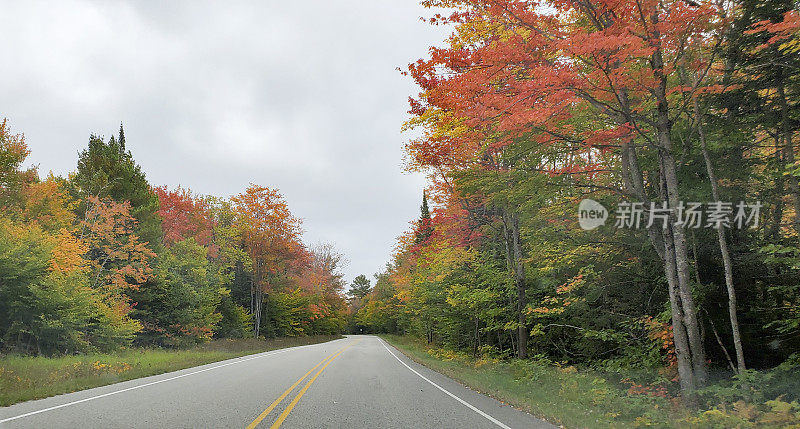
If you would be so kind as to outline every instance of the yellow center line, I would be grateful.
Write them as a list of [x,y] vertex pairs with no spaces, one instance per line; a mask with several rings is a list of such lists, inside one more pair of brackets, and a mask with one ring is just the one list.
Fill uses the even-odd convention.
[[357,340],[345,347],[337,353],[324,364],[304,386],[272,425],[269,429],[278,429],[291,411],[320,374],[325,370],[325,368],[343,352],[348,348],[355,344],[361,340]]
[[348,347],[349,345],[329,355],[302,376],[279,397],[272,403],[252,422],[245,429],[252,429],[256,427],[279,403],[309,375],[321,365],[330,359],[334,358]]

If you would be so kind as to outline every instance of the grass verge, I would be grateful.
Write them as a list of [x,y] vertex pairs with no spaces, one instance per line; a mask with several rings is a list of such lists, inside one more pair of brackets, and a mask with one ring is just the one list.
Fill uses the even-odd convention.
[[475,390],[490,396],[555,424],[570,427],[614,427],[667,426],[669,421],[682,416],[670,415],[670,401],[662,398],[627,396],[623,390],[601,377],[579,372],[573,367],[560,368],[531,361],[504,361],[497,359],[477,359],[455,352],[429,348],[418,340],[405,336],[381,335],[384,339],[397,348],[414,361],[448,376]]
[[216,340],[188,349],[128,349],[110,354],[91,354],[56,357],[36,357],[12,355],[0,357],[0,406],[7,406],[15,403],[57,395],[187,368],[257,353],[290,347],[319,343],[341,338],[337,335],[284,338],[266,340],[244,339],[232,339]]
[[800,362],[788,362],[769,371],[748,371],[746,377],[737,382],[718,381],[699,391],[701,407],[694,410],[682,406],[680,400],[652,386],[614,381],[614,377],[586,369],[579,370],[572,366],[559,366],[543,359],[505,360],[488,357],[475,358],[463,353],[431,347],[412,337],[381,335],[384,339],[415,361],[450,377],[474,389],[553,423],[573,428],[614,427],[767,428],[800,428],[800,401],[797,387],[800,382]]

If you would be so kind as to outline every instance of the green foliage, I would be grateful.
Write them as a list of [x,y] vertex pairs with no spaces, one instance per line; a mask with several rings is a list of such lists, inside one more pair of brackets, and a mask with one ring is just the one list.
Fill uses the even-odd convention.
[[309,297],[303,294],[297,289],[287,293],[272,293],[265,301],[265,311],[268,315],[263,330],[266,337],[298,336],[305,335],[309,333],[311,312],[309,306],[311,303]]
[[354,279],[350,286],[349,295],[362,299],[371,291],[371,282],[365,275],[361,274]]
[[178,344],[183,341],[202,341],[210,338],[222,316],[218,311],[223,296],[227,296],[229,292],[222,284],[223,280],[213,268],[207,257],[207,249],[197,243],[192,237],[176,243],[164,252],[159,259],[156,277],[133,294],[137,305],[133,313],[143,324],[146,330],[145,335],[156,341],[163,341],[169,344]]
[[107,351],[129,344],[134,335],[139,329],[139,325],[120,312],[103,294],[86,286],[88,282],[87,274],[84,270],[61,271],[53,269],[53,252],[58,244],[58,239],[35,226],[19,226],[6,219],[0,217],[0,339],[4,348],[20,351],[49,354],[96,350]]
[[94,196],[105,198],[110,198],[118,202],[129,201],[131,208],[131,214],[137,221],[136,232],[140,239],[147,242],[151,250],[159,252],[161,245],[161,222],[157,212],[159,208],[158,198],[151,188],[140,166],[134,161],[130,151],[125,150],[113,136],[106,142],[100,137],[94,135],[90,137],[88,148],[82,151],[79,156],[76,174],[70,179],[82,203],[77,212],[79,217],[85,214],[87,196]]
[[245,308],[235,303],[228,293],[221,300],[218,310],[221,316],[222,316],[214,332],[214,336],[220,338],[243,338],[249,335],[251,322],[251,316]]
[[348,330],[352,333],[400,333],[401,304],[396,295],[397,291],[388,274],[384,272],[376,275],[376,283],[372,293],[365,296],[363,300],[358,302],[357,308],[351,302],[351,326]]

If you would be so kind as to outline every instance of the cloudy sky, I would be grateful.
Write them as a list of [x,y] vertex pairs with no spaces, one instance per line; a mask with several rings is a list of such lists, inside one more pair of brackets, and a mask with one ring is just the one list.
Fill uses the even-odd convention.
[[23,132],[32,153],[29,159],[44,175],[49,171],[63,175],[75,169],[78,151],[85,147],[91,132],[109,137],[124,122],[127,145],[153,185],[184,186],[198,193],[228,196],[241,192],[250,182],[281,189],[295,215],[304,219],[305,242],[331,241],[351,261],[345,271],[349,279],[360,273],[372,274],[386,263],[396,238],[417,215],[425,178],[402,171],[402,145],[410,136],[399,131],[408,113],[407,96],[417,93],[412,81],[395,70],[422,56],[430,45],[439,44],[447,31],[420,22],[419,17],[432,15],[413,0],[198,2],[18,2],[4,5],[0,20],[0,52],[4,53],[0,76],[0,117],[7,117],[14,132]]

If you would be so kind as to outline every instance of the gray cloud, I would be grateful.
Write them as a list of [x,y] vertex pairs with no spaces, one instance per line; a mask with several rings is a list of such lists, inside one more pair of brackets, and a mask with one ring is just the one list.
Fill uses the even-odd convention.
[[126,2],[17,3],[5,5],[0,20],[0,48],[5,56],[0,74],[0,116],[8,117],[14,130],[24,132],[32,152],[30,159],[44,172],[67,173],[75,168],[77,152],[87,144],[89,133],[112,134],[124,120],[129,147],[153,184],[188,187],[199,193],[227,196],[240,192],[251,182],[281,189],[295,214],[304,219],[306,242],[331,241],[352,261],[346,271],[349,278],[380,269],[389,257],[395,239],[417,215],[424,178],[402,172],[402,145],[410,136],[400,134],[400,125],[407,116],[407,96],[417,92],[412,82],[394,70],[419,57],[444,37],[445,29],[432,28],[417,19],[431,14],[410,0],[353,1],[342,0],[319,2]]

